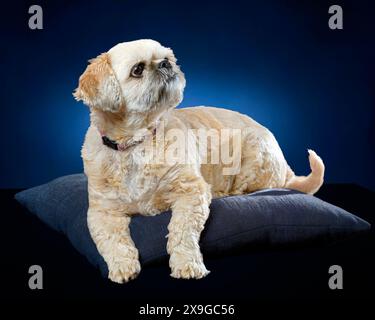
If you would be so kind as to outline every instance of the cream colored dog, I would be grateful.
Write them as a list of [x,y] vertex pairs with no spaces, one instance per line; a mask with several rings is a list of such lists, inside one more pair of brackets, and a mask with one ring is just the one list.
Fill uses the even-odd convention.
[[[172,50],[152,40],[140,40],[119,44],[91,61],[79,80],[79,85],[74,94],[75,98],[84,102],[90,108],[91,122],[82,151],[85,172],[88,178],[89,203],[88,224],[91,235],[100,253],[107,263],[111,280],[120,283],[133,279],[140,271],[138,252],[130,236],[129,225],[132,216],[136,214],[153,215],[171,208],[172,216],[169,226],[167,250],[170,256],[171,276],[178,278],[201,278],[209,273],[204,264],[199,245],[200,236],[209,214],[209,206],[212,197],[243,194],[264,188],[275,188],[282,187],[295,189],[311,194],[317,191],[323,183],[324,167],[323,162],[313,151],[309,150],[309,159],[312,172],[306,177],[293,175],[272,133],[249,117],[229,110],[209,107],[196,107],[176,110],[175,107],[182,101],[185,79],[177,64]],[[229,128],[240,130],[240,148],[229,147],[237,170],[235,174],[224,174],[223,170],[228,167],[221,158],[217,163],[209,163],[213,156],[209,156],[206,162],[194,150],[199,141],[195,130],[202,129],[221,131]],[[168,153],[171,146],[175,149],[186,147],[182,153],[190,153],[186,162],[154,161],[162,153]],[[235,138],[233,132],[226,141],[221,135],[219,144],[212,143],[207,146],[209,154]],[[183,141],[176,139],[176,134],[167,135],[174,128],[190,138]],[[159,145],[159,152],[152,153],[145,146]],[[163,139],[157,139],[157,133],[161,126],[166,133]]]

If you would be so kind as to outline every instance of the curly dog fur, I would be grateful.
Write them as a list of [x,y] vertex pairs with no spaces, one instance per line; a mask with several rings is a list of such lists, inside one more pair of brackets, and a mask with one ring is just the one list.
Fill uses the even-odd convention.
[[[108,265],[110,280],[120,283],[134,279],[141,269],[136,248],[130,234],[129,225],[132,216],[136,214],[153,215],[171,208],[172,216],[169,227],[167,250],[170,256],[171,276],[178,278],[202,278],[209,273],[204,264],[199,245],[200,236],[209,215],[209,207],[212,197],[247,193],[264,188],[274,188],[283,187],[296,189],[311,194],[317,191],[323,182],[324,168],[323,162],[313,151],[309,150],[311,173],[306,177],[295,175],[288,165],[276,140],[271,132],[247,116],[225,109],[206,107],[174,109],[182,101],[185,79],[171,50],[152,40],[140,40],[119,44],[91,61],[79,80],[79,85],[74,94],[77,100],[82,100],[90,109],[91,120],[82,151],[85,172],[88,178],[89,201],[88,224],[91,235],[100,253]],[[241,131],[239,151],[232,148],[232,160],[239,165],[236,174],[225,174],[223,170],[229,166],[221,160],[217,163],[203,162],[199,154],[192,151],[199,142],[197,130],[201,129],[221,131],[228,128],[237,129]],[[144,146],[161,144],[161,153],[168,153],[168,147],[180,147],[189,153],[189,162],[150,161],[160,156],[160,152],[152,153]],[[176,128],[190,139],[176,140],[175,135],[164,135],[162,143],[153,132],[162,125],[166,133]],[[123,148],[115,151],[102,143],[102,136],[108,137]],[[224,144],[221,139],[217,145],[212,143],[207,146],[209,154]]]

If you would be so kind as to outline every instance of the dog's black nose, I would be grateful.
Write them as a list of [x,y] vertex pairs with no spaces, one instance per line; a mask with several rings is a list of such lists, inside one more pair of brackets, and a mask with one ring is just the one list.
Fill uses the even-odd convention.
[[161,61],[158,66],[159,69],[168,69],[172,68],[171,64],[170,63],[167,59],[165,59]]

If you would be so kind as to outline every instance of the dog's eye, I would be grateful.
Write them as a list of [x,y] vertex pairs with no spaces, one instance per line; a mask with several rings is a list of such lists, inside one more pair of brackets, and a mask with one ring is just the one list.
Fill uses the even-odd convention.
[[145,65],[142,61],[141,63],[139,63],[133,66],[131,72],[131,76],[136,77],[141,77],[144,70]]

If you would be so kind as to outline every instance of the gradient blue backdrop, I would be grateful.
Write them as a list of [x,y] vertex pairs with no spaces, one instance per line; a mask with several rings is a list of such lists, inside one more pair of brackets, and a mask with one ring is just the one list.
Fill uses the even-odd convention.
[[[299,174],[308,173],[307,148],[314,148],[326,162],[326,181],[331,182],[355,182],[374,189],[374,101],[374,4],[369,1],[333,1],[344,8],[344,30],[334,32],[328,28],[328,1],[192,1],[36,1],[31,2],[23,1],[2,6],[1,37],[1,95],[0,188],[27,187],[42,183],[58,176],[82,171],[80,149],[89,121],[87,108],[74,100],[71,94],[88,60],[119,42],[143,38],[153,38],[174,49],[187,79],[187,85],[182,106],[205,105],[226,107],[248,114],[274,132],[292,168]],[[28,28],[28,7],[32,4],[41,4],[44,10],[44,30],[33,31]]]

